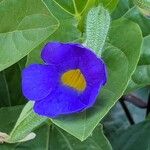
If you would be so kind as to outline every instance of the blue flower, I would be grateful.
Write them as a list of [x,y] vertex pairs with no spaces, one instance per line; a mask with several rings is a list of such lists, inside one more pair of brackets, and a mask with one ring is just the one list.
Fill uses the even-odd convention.
[[52,118],[64,114],[69,114],[82,111],[92,106],[95,102],[100,90],[105,84],[107,80],[106,66],[102,60],[93,53],[90,49],[86,48],[79,44],[67,43],[52,42],[45,45],[42,51],[41,56],[45,64],[33,64],[23,70],[22,77],[22,90],[24,95],[27,99],[35,101],[34,107],[34,111],[40,115],[46,116]]

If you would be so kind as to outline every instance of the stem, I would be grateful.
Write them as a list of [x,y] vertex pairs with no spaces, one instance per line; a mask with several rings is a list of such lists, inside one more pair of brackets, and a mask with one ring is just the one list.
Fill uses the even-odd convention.
[[124,98],[121,98],[120,101],[120,103],[125,113],[127,118],[128,118],[128,120],[131,125],[135,124],[134,119],[133,121],[132,115],[131,115],[129,110],[124,101]]
[[150,92],[149,90],[149,94],[147,107],[146,116],[150,113]]
[[137,107],[140,108],[144,109],[147,108],[147,103],[143,101],[143,100],[136,96],[132,94],[128,94],[130,95],[124,96],[124,100],[131,103]]

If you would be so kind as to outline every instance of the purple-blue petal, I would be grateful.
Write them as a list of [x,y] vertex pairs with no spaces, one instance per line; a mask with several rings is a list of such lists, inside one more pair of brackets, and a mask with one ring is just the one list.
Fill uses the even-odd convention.
[[33,64],[23,70],[22,75],[22,90],[25,97],[30,100],[34,100],[34,101],[42,99],[48,96],[52,90],[53,89],[54,89],[57,84],[58,80],[58,74],[56,68],[53,66],[41,65],[37,64]]
[[41,57],[46,64],[59,64],[67,60],[69,60],[68,57],[69,59],[70,55],[72,52],[71,53],[72,48],[70,44],[65,44],[57,42],[49,42],[51,43],[47,43],[44,47],[41,53]]
[[88,48],[81,46],[83,45],[70,43],[68,44],[60,43],[54,42],[56,43],[49,43],[45,46],[43,52],[42,51],[43,60],[45,57],[45,61],[50,64],[53,63],[57,65],[58,66],[58,70],[63,73],[64,72],[73,69],[80,69],[83,74],[85,78],[87,83],[87,87],[85,91],[84,92],[79,95],[81,95],[80,97],[81,101],[87,105],[87,108],[91,106],[95,103],[97,95],[99,94],[100,90],[105,84],[107,80],[107,71],[106,66],[102,59],[98,57],[95,53]]
[[56,117],[60,115],[66,114],[70,114],[75,112],[79,112],[83,110],[86,106],[81,102],[76,91],[72,90],[71,89],[66,87],[60,86],[48,96],[40,101],[37,101],[34,106],[34,111],[40,115],[46,116],[52,118]]
[[[82,111],[88,108],[93,106],[100,91],[107,81],[107,71],[106,66],[102,59],[98,57],[95,53],[88,48],[84,47],[80,44],[66,43],[53,42],[45,45],[42,51],[41,56],[44,61],[47,65],[39,65],[38,67],[33,65],[32,69],[32,65],[23,71],[23,83],[22,83],[24,95],[29,99],[36,101],[34,108],[35,112],[41,115],[49,117],[55,117],[59,115],[65,114],[69,114]],[[61,80],[61,76],[66,72],[75,69],[79,69],[84,77],[86,81],[86,87],[84,91],[78,91],[78,90],[63,84]]]
[[83,109],[85,109],[89,108],[93,106],[100,91],[102,87],[102,85],[99,86],[99,84],[97,88],[96,86],[94,87],[87,87],[86,91],[82,94],[81,94],[79,98],[81,99],[79,100],[87,106]]

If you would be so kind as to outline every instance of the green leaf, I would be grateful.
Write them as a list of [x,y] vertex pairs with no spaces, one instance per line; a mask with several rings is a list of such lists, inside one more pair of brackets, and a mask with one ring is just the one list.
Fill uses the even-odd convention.
[[[79,22],[82,17],[82,16],[87,10],[88,9],[94,5],[96,0],[81,0],[83,1],[75,0],[63,0],[65,1],[59,0],[43,0],[46,5],[47,5],[50,10],[55,16],[57,18],[60,20],[63,20],[69,17],[70,15],[70,18],[73,17],[77,19]],[[53,7],[52,5],[53,3]],[[58,11],[55,11],[56,10]]]
[[[117,102],[117,103],[111,110],[108,114],[102,121],[102,122],[104,126],[104,132],[107,137],[111,142],[114,137],[115,140],[116,133],[120,133],[122,131],[126,129],[131,125],[129,121],[127,116],[126,116],[125,112],[120,104],[120,102]],[[135,124],[140,122],[144,120],[145,120],[146,109],[138,109],[140,108],[136,106],[131,103],[127,102],[125,102],[126,105],[135,123]],[[146,103],[149,95],[149,87],[140,89],[133,93],[132,94],[137,97],[141,99]]]
[[0,107],[12,106],[17,105],[25,104],[26,101],[25,100],[22,94],[21,87],[21,73],[22,69],[25,65],[26,58],[25,58],[20,61],[12,66],[6,69],[1,72],[0,73],[0,96],[1,98],[0,103]]
[[110,24],[110,16],[108,11],[102,7],[100,6],[99,6],[90,10],[87,17],[86,26],[86,40],[85,42],[86,46],[90,48],[94,51],[100,56],[102,52],[102,50],[104,46],[108,32]]
[[86,139],[92,132],[97,125],[113,106],[116,102],[122,95],[124,91],[125,90],[129,80],[135,69],[140,56],[140,51],[141,47],[142,39],[141,31],[138,25],[126,19],[123,18],[112,22],[109,37],[111,45],[108,45],[104,52],[102,53],[102,57],[107,65],[108,71],[108,80],[107,84],[103,89],[100,94],[100,97],[96,104],[91,108],[81,113],[72,115],[64,116],[62,116],[56,119],[52,119],[52,122],[58,126],[71,134],[82,141]]
[[8,89],[8,85],[6,79],[5,72],[1,72],[0,75],[0,97],[1,95],[0,107],[9,106],[11,106],[11,102],[9,93]]
[[75,9],[77,7],[73,0],[68,1],[68,0],[63,1],[63,4],[61,0],[43,0],[43,2],[50,12],[56,17],[59,22],[59,27],[57,31],[46,40],[49,41],[64,41],[64,42],[76,40],[76,39],[80,38],[81,35],[78,29],[77,28],[77,23],[78,25],[77,19],[77,15]]
[[126,90],[126,93],[130,92],[139,88],[145,87],[146,86],[150,84],[150,35],[146,37],[145,36],[143,43],[141,57],[138,65],[132,77]]
[[133,7],[132,0],[119,0],[118,4],[115,10],[112,14],[112,18],[115,19],[117,19],[123,16],[129,9]]
[[0,122],[1,120],[0,127],[0,132],[4,132],[9,133],[14,125],[15,123],[15,122],[19,116],[19,114],[20,114],[23,107],[24,106],[15,106],[13,107],[6,107],[0,108]]
[[[77,28],[78,23],[76,13],[74,10],[74,7],[77,7],[80,11],[80,13],[81,13],[80,7],[81,7],[83,12],[88,2],[89,1],[85,0],[83,2],[84,6],[78,4],[80,3],[76,2],[75,4],[75,6],[72,0],[68,1],[68,0],[61,2],[63,1],[57,0],[43,0],[43,2],[51,14],[57,18],[59,25],[58,29],[50,36],[39,46],[34,49],[28,56],[27,65],[33,63],[41,63],[42,61],[40,58],[41,50],[46,43],[51,41],[70,42],[77,41],[81,38],[81,34],[79,30]],[[81,16],[81,14],[77,15]]]
[[[94,131],[92,135],[88,139],[83,142],[82,142],[63,131],[57,128],[53,128],[51,133],[50,134],[50,138],[53,138],[55,135],[55,141],[54,139],[52,143],[51,141],[51,149],[70,150],[112,150],[111,146],[109,142],[106,138],[103,133],[102,128],[101,126],[98,126]],[[61,146],[58,146],[59,145]]]
[[127,1],[129,0],[120,0],[116,9],[113,13],[112,15],[113,19],[115,19],[123,16],[124,17],[138,24],[140,27],[142,31],[144,36],[146,36],[150,34],[150,29],[149,31],[150,25],[150,23],[149,18],[144,17],[140,12],[137,7],[133,7],[135,6],[133,5],[131,0]]
[[7,141],[10,143],[15,143],[24,138],[36,128],[40,126],[41,124],[47,120],[47,118],[43,117],[40,116],[34,113],[32,107],[33,109],[33,102],[28,102],[27,104],[22,111],[13,129],[10,134],[10,138]]
[[111,11],[113,11],[116,7],[119,1],[120,0],[97,0],[101,3],[102,3],[105,8]]
[[20,1],[16,0],[10,1],[12,0],[2,0],[0,4],[0,16],[1,20],[0,25],[0,70],[2,70],[10,66],[18,61],[25,56],[46,39],[55,31],[56,31],[59,25],[58,21],[55,19],[53,15],[51,15],[47,9],[40,0],[22,0]]
[[104,132],[108,139],[111,141],[111,137],[112,139],[114,135],[115,136],[116,133],[121,131],[127,128],[130,124],[128,121],[128,120],[124,112],[124,111],[121,106],[119,102],[116,103],[116,104],[106,116],[102,121],[102,123],[104,126]]
[[142,31],[144,36],[146,36],[150,34],[150,29],[149,31],[150,27],[150,19],[143,16],[140,12],[136,7],[132,7],[134,8],[129,9],[124,16],[125,17],[131,20],[132,21],[136,22],[140,27]]
[[134,125],[130,127],[126,130],[123,131],[125,132],[118,133],[114,138],[113,142],[112,142],[114,150],[121,150],[119,149],[124,150],[149,150],[150,146],[149,143],[150,145],[150,129],[149,131],[150,125],[150,120],[149,120],[142,122],[136,125]]
[[[43,149],[48,149],[57,150],[55,149],[64,150],[80,150],[84,149],[89,150],[110,150],[112,149],[110,144],[109,142],[104,135],[101,126],[98,126],[94,131],[91,137],[90,137],[85,141],[82,143],[78,140],[73,137],[67,133],[56,127],[52,127],[46,124],[35,130],[36,135],[35,139],[32,140],[24,143],[10,144],[1,144],[0,147],[1,150],[9,150],[7,149],[16,150],[20,150],[23,148],[33,150],[38,149],[42,150]],[[19,114],[22,108],[22,106],[16,106],[18,107],[13,107],[1,108],[0,111],[0,120],[2,121],[0,125],[0,131],[2,131],[8,133],[13,126],[13,125],[16,121]]]
[[134,0],[134,4],[138,7],[139,11],[146,17],[150,17],[150,1],[148,0]]

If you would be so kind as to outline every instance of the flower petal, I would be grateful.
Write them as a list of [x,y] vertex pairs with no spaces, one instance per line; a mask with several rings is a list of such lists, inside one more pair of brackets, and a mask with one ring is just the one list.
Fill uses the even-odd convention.
[[[29,69],[29,71],[26,71],[24,75],[25,83],[23,90],[25,96],[29,99],[37,100],[34,107],[35,112],[41,115],[49,117],[55,117],[59,115],[80,112],[92,106],[95,102],[100,90],[105,84],[107,80],[107,75],[106,66],[102,59],[98,57],[94,52],[87,48],[79,44],[54,42],[52,43],[48,43],[43,49],[41,56],[47,65],[43,69],[43,64],[40,70],[41,75],[36,75],[34,78],[34,74],[40,74],[40,73],[36,73],[38,69]],[[82,83],[85,83],[83,90],[79,90]],[[82,81],[84,78],[84,82]]]
[[107,71],[106,66],[102,59],[97,57],[95,54],[90,51],[85,51],[84,55],[81,58],[79,62],[79,67],[84,75],[87,81],[88,84],[89,82],[89,85],[93,84],[98,85],[105,85],[105,84],[107,80]]
[[69,114],[82,111],[85,107],[85,106],[80,100],[78,97],[77,93],[71,89],[67,87],[59,87],[58,89],[53,92],[47,97],[43,99],[40,101],[35,102],[34,109],[34,111],[40,115],[46,116],[52,118],[56,117],[60,115],[67,114]]
[[87,71],[92,73],[91,71],[92,69],[89,71],[88,70],[89,67],[94,69],[96,68],[98,70],[96,67],[100,64],[99,68],[103,68],[104,62],[103,63],[102,59],[98,58],[94,52],[88,48],[82,46],[82,45],[75,43],[67,43],[53,42],[49,42],[51,43],[47,43],[43,49],[41,55],[42,59],[48,64],[55,64],[58,68],[60,72],[64,72],[67,70],[82,68],[84,72],[87,68]]
[[42,52],[42,57],[46,62],[50,64],[52,63],[57,64],[61,64],[58,66],[58,70],[61,72],[63,72],[74,69],[80,69],[86,80],[87,86],[86,90],[82,93],[79,94],[79,98],[83,104],[84,103],[86,106],[86,108],[90,107],[94,104],[102,86],[104,86],[107,80],[107,75],[106,66],[102,59],[98,57],[97,56],[95,53],[88,48],[84,47],[83,46],[79,44],[67,43],[65,44],[56,42],[54,43],[48,43],[44,48]]
[[71,48],[70,44],[65,44],[58,42],[49,42],[51,43],[47,43],[44,47],[41,54],[41,58],[43,59],[45,63],[49,64],[53,64],[62,63],[65,59],[65,61],[69,59],[67,59],[69,54],[69,57],[71,52],[72,46]]
[[[84,63],[87,65],[83,65],[81,61],[80,65],[81,65],[80,67],[83,73],[87,83],[87,87],[85,91],[80,96],[81,101],[86,105],[88,106],[85,108],[88,108],[92,106],[95,102],[96,101],[96,97],[97,97],[102,87],[106,84],[107,80],[107,73],[106,66],[103,61],[99,58],[100,59],[94,60],[94,59],[90,61],[90,63]],[[95,65],[92,65],[92,61],[93,61],[93,64]]]
[[51,65],[51,66],[42,65],[34,64],[33,64],[23,70],[22,75],[22,90],[24,95],[27,99],[34,100],[39,100],[44,98],[49,95],[52,89],[57,85],[58,79],[58,73],[56,73],[57,71],[55,67]]
[[85,104],[86,105],[85,109],[90,108],[92,106],[93,106],[96,101],[96,99],[102,87],[102,85],[98,86],[100,85],[97,86],[93,87],[95,86],[91,87],[87,87],[86,91],[82,94],[81,93],[80,98],[81,102]]

